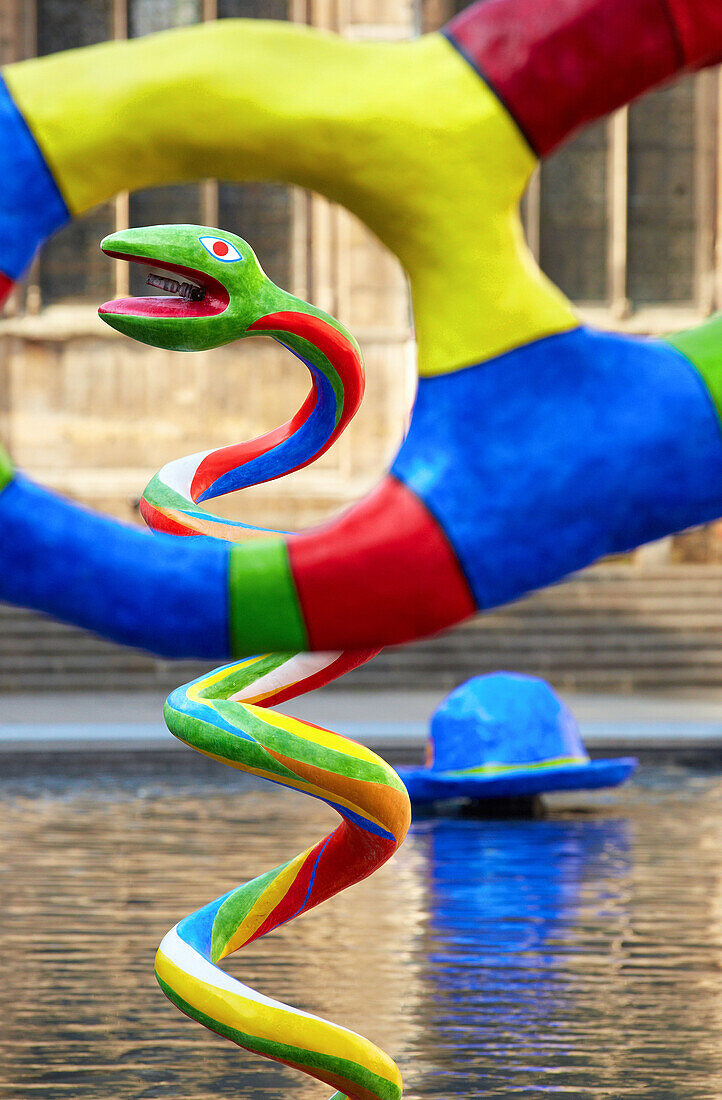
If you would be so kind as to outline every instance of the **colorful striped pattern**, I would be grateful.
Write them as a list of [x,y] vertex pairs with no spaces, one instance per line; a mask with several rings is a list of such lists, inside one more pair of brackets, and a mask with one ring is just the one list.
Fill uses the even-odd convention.
[[[365,1038],[320,1018],[264,997],[229,976],[217,964],[225,957],[365,877],[390,858],[406,834],[410,819],[409,797],[397,774],[380,758],[359,744],[267,708],[324,684],[370,658],[377,650],[357,650],[346,653],[276,653],[253,657],[223,667],[171,693],[164,714],[173,735],[210,758],[322,800],[338,812],[343,822],[319,844],[181,920],[164,938],[156,957],[156,975],[163,991],[184,1013],[245,1049],[294,1067],[336,1089],[338,1100],[397,1100],[401,1095],[401,1077],[394,1062]],[[285,425],[254,441],[196,455],[169,464],[149,483],[140,509],[152,528],[183,535],[209,534],[234,542],[246,526],[218,518],[196,507],[198,502],[282,475],[309,463],[331,445],[357,410],[363,394],[363,368],[357,343],[332,320],[315,315],[288,311],[259,317],[247,330],[271,334],[308,366],[313,386],[300,411]],[[308,642],[285,547],[275,540],[253,546],[258,608],[244,608],[249,619],[283,620],[302,648]]]
[[405,836],[411,818],[407,792],[393,769],[368,749],[331,732],[266,708],[320,684],[371,656],[360,654],[275,654],[256,657],[224,667],[171,693],[165,708],[166,723],[177,738],[211,758],[323,800],[340,814],[343,823],[316,846],[227,894],[183,920],[165,936],[156,957],[156,975],[163,991],[183,1012],[247,1050],[258,1053],[298,1069],[336,1089],[336,1096],[357,1100],[397,1100],[401,1095],[401,1077],[393,1061],[366,1039],[343,1028],[260,995],[226,974],[217,964],[228,955],[372,873],[392,855]]
[[198,503],[253,485],[278,478],[304,467],[324,453],[335,441],[357,411],[363,397],[364,377],[359,348],[351,335],[316,314],[286,311],[263,316],[247,327],[250,333],[264,333],[274,337],[306,365],[311,375],[312,388],[301,408],[288,422],[269,433],[252,441],[189,456],[168,463],[148,484],[141,499],[141,514],[152,529],[183,535],[207,535],[236,541],[246,530],[259,530],[246,524],[222,519],[198,507]]

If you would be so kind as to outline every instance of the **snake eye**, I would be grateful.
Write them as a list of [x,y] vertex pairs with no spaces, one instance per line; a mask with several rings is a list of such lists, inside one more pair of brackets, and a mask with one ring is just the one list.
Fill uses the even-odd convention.
[[234,245],[220,238],[211,236],[204,236],[199,238],[200,242],[206,250],[215,258],[225,262],[233,262],[244,259]]

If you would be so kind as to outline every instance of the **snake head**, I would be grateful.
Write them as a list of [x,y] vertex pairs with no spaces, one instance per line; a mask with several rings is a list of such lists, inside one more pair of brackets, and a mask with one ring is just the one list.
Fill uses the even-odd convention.
[[160,295],[124,298],[108,302],[99,308],[99,317],[113,328],[143,343],[176,351],[201,351],[222,345],[242,337],[250,323],[273,306],[274,296],[280,293],[263,272],[251,247],[239,237],[231,233],[207,227],[181,224],[134,228],[109,235],[101,243],[101,248],[107,256],[143,265],[153,270],[148,283],[172,293]]

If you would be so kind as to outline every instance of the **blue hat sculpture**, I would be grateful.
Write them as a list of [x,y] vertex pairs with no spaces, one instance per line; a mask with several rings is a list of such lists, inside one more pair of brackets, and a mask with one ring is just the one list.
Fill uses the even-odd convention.
[[619,785],[634,771],[638,762],[634,757],[592,761],[586,752],[573,714],[547,683],[541,679],[525,675],[502,672],[472,678],[452,691],[433,713],[426,768],[398,770],[413,802],[419,803],[458,798],[489,799],[526,797],[552,791],[601,788]]

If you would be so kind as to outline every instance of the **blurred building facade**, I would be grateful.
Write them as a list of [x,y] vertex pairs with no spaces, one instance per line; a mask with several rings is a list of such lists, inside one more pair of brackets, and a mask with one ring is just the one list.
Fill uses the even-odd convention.
[[[138,497],[153,472],[173,457],[255,437],[282,422],[301,404],[308,387],[306,372],[273,342],[261,339],[203,354],[175,355],[120,339],[95,316],[101,301],[139,290],[127,264],[108,262],[97,246],[104,234],[131,225],[187,221],[224,227],[250,240],[272,280],[344,320],[363,345],[367,369],[367,394],[360,414],[336,446],[310,468],[282,481],[244,491],[242,500],[220,501],[218,509],[255,525],[292,529],[314,523],[364,493],[382,473],[399,444],[413,395],[413,343],[405,277],[397,262],[354,217],[318,196],[279,184],[234,185],[208,180],[120,196],[62,231],[46,246],[0,324],[0,434],[18,463],[42,483],[127,520],[136,517]],[[0,62],[118,38],[132,37],[208,19],[235,17],[286,18],[361,38],[409,37],[416,31],[413,8],[407,3],[342,5],[289,0],[15,0],[5,0],[0,9]]]
[[[103,234],[129,225],[182,220],[222,226],[249,238],[272,279],[339,316],[355,332],[365,350],[369,391],[357,422],[323,461],[283,482],[249,490],[228,509],[252,523],[289,528],[315,522],[365,491],[382,471],[398,444],[413,394],[413,343],[406,285],[398,264],[353,217],[319,197],[279,184],[231,185],[208,180],[121,196],[62,232],[46,247],[0,325],[0,430],[18,463],[44,483],[123,518],[133,518],[139,493],[152,473],[170,458],[251,437],[283,421],[306,390],[298,365],[261,340],[207,354],[178,356],[132,344],[103,327],[94,315],[99,302],[137,289],[126,265],[109,263],[96,247]],[[633,332],[657,332],[686,326],[722,306],[722,80],[711,70],[664,89],[588,130],[546,163],[531,183],[523,208],[529,245],[546,271],[594,322]],[[467,4],[456,0],[5,0],[0,9],[0,62],[116,38],[133,37],[202,20],[233,17],[290,19],[360,39],[408,37],[437,27]],[[688,561],[722,561],[721,529],[715,525],[670,541],[650,553]]]

